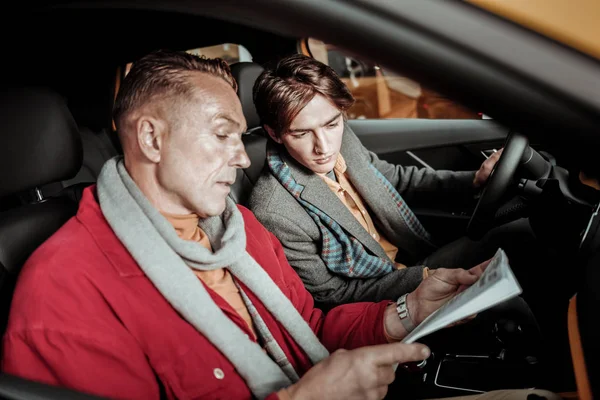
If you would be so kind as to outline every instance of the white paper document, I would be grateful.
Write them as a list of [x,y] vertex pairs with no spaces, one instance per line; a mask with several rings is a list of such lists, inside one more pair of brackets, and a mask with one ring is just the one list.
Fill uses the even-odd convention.
[[422,322],[401,341],[405,343],[412,343],[425,336],[456,322],[481,312],[497,304],[521,294],[522,290],[511,269],[506,255],[503,249],[499,249],[477,282],[450,300]]

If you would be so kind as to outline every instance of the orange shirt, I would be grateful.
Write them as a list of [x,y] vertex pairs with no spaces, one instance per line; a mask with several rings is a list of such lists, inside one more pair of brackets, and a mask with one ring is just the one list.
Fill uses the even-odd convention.
[[[193,270],[196,276],[200,279],[209,287],[222,297],[246,322],[256,338],[257,336],[250,315],[237,286],[235,284],[231,275],[227,269],[222,268],[217,270],[205,271]],[[179,215],[168,214],[163,212],[162,214],[173,226],[181,239],[195,241],[212,251],[211,245],[207,236],[198,225],[199,219],[197,214]]]
[[[222,297],[244,320],[248,325],[256,339],[257,335],[252,320],[238,288],[235,284],[231,275],[226,268],[209,271],[201,271],[193,269],[194,274],[205,283],[209,287]],[[163,212],[162,214],[173,226],[181,239],[195,241],[212,251],[211,245],[208,238],[201,228],[198,226],[199,218],[197,214],[180,215],[168,214]],[[290,396],[286,388],[277,392],[278,398],[282,400],[289,400]]]
[[379,233],[362,199],[346,175],[347,166],[341,154],[339,154],[334,167],[334,171],[337,182],[324,175],[320,175],[330,188],[354,216],[369,233],[381,246],[389,258],[394,264],[397,269],[407,267],[403,264],[394,261],[399,249],[395,246]]

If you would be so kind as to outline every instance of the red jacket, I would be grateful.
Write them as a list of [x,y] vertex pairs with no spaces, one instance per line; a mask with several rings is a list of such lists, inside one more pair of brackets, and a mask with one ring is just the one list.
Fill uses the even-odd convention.
[[[231,364],[202,334],[180,317],[144,274],[113,232],[103,216],[93,188],[86,189],[77,214],[35,251],[22,270],[15,292],[7,331],[4,337],[2,368],[6,373],[99,395],[114,398],[159,399],[160,385],[169,398],[189,399],[196,398],[248,399],[252,396],[247,386]],[[279,241],[258,222],[250,211],[240,205],[247,236],[247,251],[267,272],[309,324],[330,352],[342,347],[347,349],[386,342],[383,330],[383,314],[387,303],[356,303],[337,307],[325,315],[314,307],[313,299],[287,261]],[[244,287],[257,310],[299,374],[305,373],[311,366],[309,359],[280,324],[272,317],[249,289]],[[217,305],[241,328],[251,336],[247,324],[220,296],[208,289]]]

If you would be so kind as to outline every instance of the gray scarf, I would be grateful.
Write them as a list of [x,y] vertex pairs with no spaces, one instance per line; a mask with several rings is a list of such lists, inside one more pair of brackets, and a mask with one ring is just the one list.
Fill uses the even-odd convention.
[[101,210],[112,229],[150,280],[177,311],[232,362],[255,396],[260,399],[293,383],[290,378],[261,348],[258,344],[248,339],[241,329],[227,317],[215,303],[189,267],[198,270],[213,270],[226,267],[235,278],[245,284],[283,326],[306,353],[314,364],[328,356],[328,352],[289,300],[263,269],[246,251],[246,239],[243,218],[233,201],[228,198],[225,212],[220,216],[201,219],[199,224],[208,237],[215,252],[210,251],[199,244],[181,239],[171,225],[141,192],[126,170],[121,156],[115,157],[105,164],[98,179],[97,190]]

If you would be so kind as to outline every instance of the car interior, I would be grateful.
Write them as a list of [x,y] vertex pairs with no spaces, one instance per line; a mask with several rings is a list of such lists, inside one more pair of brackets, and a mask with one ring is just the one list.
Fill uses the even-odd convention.
[[[238,204],[244,205],[265,164],[267,137],[252,102],[252,86],[266,63],[298,51],[312,55],[306,47],[306,36],[264,30],[237,17],[223,19],[181,11],[60,7],[27,14],[28,21],[22,28],[35,26],[38,33],[48,29],[48,37],[36,39],[40,42],[11,43],[7,51],[19,63],[11,68],[12,79],[0,87],[0,114],[3,125],[0,135],[0,323],[4,332],[9,313],[11,296],[21,268],[31,253],[75,214],[83,189],[95,183],[104,162],[122,152],[110,117],[110,109],[127,64],[154,48],[166,47],[185,50],[224,43],[242,43],[252,55],[252,61],[233,61],[230,68],[239,85],[238,94],[249,129],[242,137],[252,166],[239,171],[229,196]],[[577,276],[577,294],[571,301],[566,322],[575,383],[564,385],[565,398],[591,399],[600,394],[600,349],[596,319],[600,298],[596,288],[600,278],[597,266],[600,261],[600,224],[598,191],[580,183],[578,157],[566,151],[565,143],[536,135],[525,135],[500,119],[382,119],[360,118],[346,121],[366,147],[388,162],[436,169],[475,170],[492,152],[504,147],[504,154],[485,190],[472,203],[449,207],[438,202],[414,207],[415,213],[432,234],[446,242],[466,234],[476,241],[492,227],[521,218],[529,218],[539,240],[571,256],[570,273]],[[419,396],[407,389],[421,390],[424,382],[431,396],[448,396],[477,393],[491,389],[535,387],[542,378],[536,362],[529,359],[473,358],[468,355],[440,354],[435,355],[418,371],[400,371],[395,385],[404,385],[406,397]],[[98,397],[0,373],[0,399],[92,399]],[[516,328],[508,321],[498,327],[496,355],[514,346]],[[100,30],[103,25],[90,23],[90,16],[131,28],[127,32]],[[144,26],[179,26],[178,35],[145,30]],[[73,44],[72,32],[81,32],[88,51]],[[449,88],[438,81],[439,89]]]

